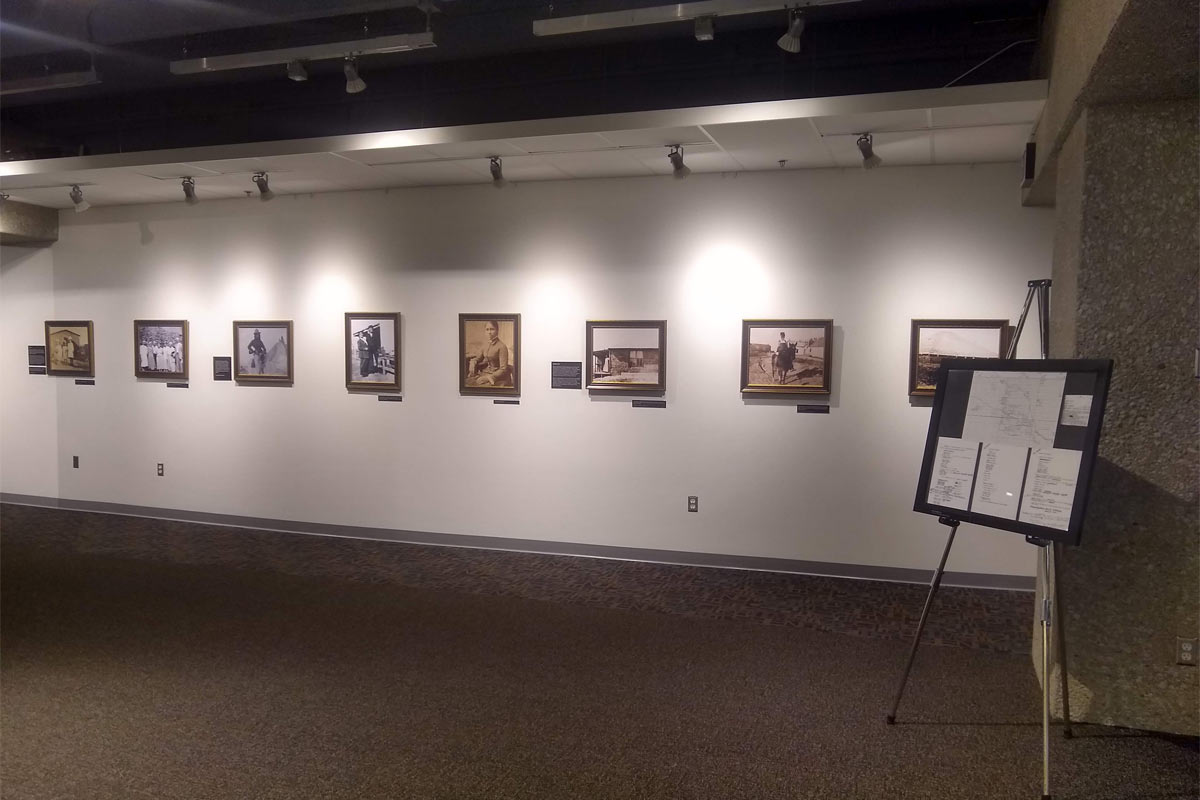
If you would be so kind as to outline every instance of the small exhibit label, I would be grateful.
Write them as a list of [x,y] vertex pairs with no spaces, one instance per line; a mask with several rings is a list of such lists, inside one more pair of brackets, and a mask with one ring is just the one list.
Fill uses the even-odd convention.
[[45,345],[30,345],[28,348],[28,362],[29,366],[46,366],[45,353]]
[[558,389],[582,389],[582,362],[565,362],[553,361],[551,372],[551,388]]
[[826,405],[808,404],[797,404],[797,413],[822,414],[826,414],[830,413],[830,406]]
[[383,394],[377,396],[378,401],[383,402],[402,402],[403,398],[401,395],[381,395]]
[[213,381],[228,381],[232,380],[232,357],[226,356],[213,356]]
[[185,382],[169,382],[166,384],[167,388],[180,388],[185,389],[189,388],[189,384]]
[[95,385],[95,379],[75,379],[74,384],[79,385],[90,386]]
[[34,375],[46,375],[46,368],[43,366],[29,366],[29,374]]
[[632,401],[632,407],[637,408],[666,408],[666,400],[638,400],[636,399]]
[[520,401],[515,399],[494,399],[493,403],[497,405],[519,405]]

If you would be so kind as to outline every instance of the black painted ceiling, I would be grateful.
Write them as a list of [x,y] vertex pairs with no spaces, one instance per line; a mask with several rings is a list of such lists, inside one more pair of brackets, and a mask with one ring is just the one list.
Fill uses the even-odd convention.
[[800,54],[785,53],[774,44],[788,22],[781,0],[779,12],[719,18],[714,42],[696,42],[690,22],[547,38],[532,36],[533,19],[662,4],[662,0],[437,0],[430,22],[439,46],[433,50],[362,57],[359,69],[369,88],[360,94],[346,94],[339,61],[310,63],[308,82],[288,81],[281,66],[189,76],[171,75],[167,64],[173,60],[425,30],[427,16],[410,0],[251,0],[223,3],[212,0],[5,0],[0,6],[0,80],[95,67],[103,82],[93,86],[0,97],[0,147],[6,160],[286,139],[407,128],[941,87],[1005,48],[1004,52],[957,82],[967,84],[1038,78],[1038,45],[1045,0],[872,0],[811,8]]

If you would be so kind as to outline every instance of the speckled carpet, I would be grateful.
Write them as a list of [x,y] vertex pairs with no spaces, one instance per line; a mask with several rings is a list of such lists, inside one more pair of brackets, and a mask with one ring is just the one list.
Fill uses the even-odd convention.
[[[94,515],[3,510],[0,544],[0,795],[7,800],[54,798],[397,798],[698,798],[1035,798],[1040,796],[1039,694],[1027,653],[929,645],[922,650],[896,727],[882,723],[905,654],[903,640],[744,619],[702,618],[347,577],[150,557],[144,551],[100,552],[60,531],[39,540],[38,522],[61,527]],[[1195,741],[1079,725],[1075,740],[1054,739],[1056,797],[1101,800],[1197,797],[1199,763]],[[110,517],[115,538],[131,519]]]

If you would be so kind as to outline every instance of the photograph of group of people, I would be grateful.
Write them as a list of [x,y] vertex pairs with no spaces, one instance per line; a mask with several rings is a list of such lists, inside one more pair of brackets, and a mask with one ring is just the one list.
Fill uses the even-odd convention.
[[137,320],[134,325],[135,355],[135,374],[142,378],[176,378],[185,379],[187,375],[187,322],[183,320]]
[[77,377],[90,377],[94,375],[92,322],[88,321],[45,321],[45,346],[47,375],[73,375]]

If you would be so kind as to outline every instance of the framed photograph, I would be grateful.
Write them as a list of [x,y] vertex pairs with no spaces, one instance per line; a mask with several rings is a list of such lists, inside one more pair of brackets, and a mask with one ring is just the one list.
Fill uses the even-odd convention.
[[238,383],[264,383],[289,384],[293,382],[293,324],[291,320],[281,321],[235,321],[233,325],[234,347],[234,377]]
[[909,380],[909,396],[931,396],[935,394],[938,371],[942,361],[948,358],[1004,358],[1009,336],[1009,321],[996,319],[988,320],[969,319],[947,320],[913,319],[911,325]]
[[743,321],[742,334],[741,389],[742,393],[779,395],[800,394],[828,394],[831,390],[831,362],[832,320],[774,320],[753,319]]
[[137,378],[159,378],[188,380],[188,324],[186,320],[134,320],[134,371]]
[[401,387],[399,358],[400,348],[400,313],[386,313],[346,312],[345,320],[346,385],[348,389],[358,389],[382,391],[399,391]]
[[464,394],[516,396],[520,394],[520,314],[459,314],[459,353],[459,391]]
[[86,321],[45,321],[45,341],[47,374],[80,377],[94,377],[94,341],[92,320]]
[[643,321],[586,321],[587,389],[592,390],[604,390],[661,393],[666,391],[666,320]]

